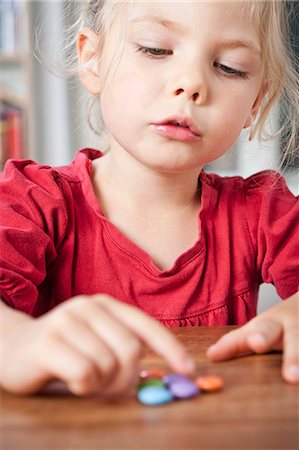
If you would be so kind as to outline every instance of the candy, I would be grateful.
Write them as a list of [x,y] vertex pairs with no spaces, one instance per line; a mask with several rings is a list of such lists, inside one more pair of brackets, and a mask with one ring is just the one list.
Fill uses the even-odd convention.
[[161,379],[152,378],[154,379],[147,379],[143,381],[140,382],[138,386],[138,390],[139,390],[145,387],[150,386],[155,386],[166,387]]
[[200,390],[198,386],[191,380],[181,375],[175,374],[170,374],[163,377],[163,381],[172,393],[175,398],[180,399],[185,399],[193,397],[199,394]]
[[204,375],[206,376],[201,376],[196,378],[195,381],[196,384],[202,391],[209,392],[217,391],[222,389],[224,385],[224,382],[222,378],[218,376],[214,375]]
[[152,369],[142,370],[139,375],[139,383],[137,387],[137,397],[140,402],[146,405],[159,405],[171,402],[173,400],[187,399],[198,395],[201,391],[210,392],[217,391],[223,388],[224,382],[221,377],[214,375],[207,375],[199,376],[194,380],[191,379],[179,374],[167,374],[163,369],[153,368]]
[[138,391],[137,396],[138,400],[142,403],[146,405],[159,405],[168,403],[172,401],[173,400],[173,396],[171,392],[165,387],[161,386],[146,386],[148,387],[144,387]]
[[167,385],[171,384],[171,383],[184,380],[184,381],[186,380],[190,381],[188,380],[190,379],[182,375],[178,374],[168,374],[163,377],[163,382]]
[[151,368],[149,369],[145,369],[140,371],[139,376],[140,379],[159,379],[163,378],[166,374],[166,371],[162,369],[158,368]]

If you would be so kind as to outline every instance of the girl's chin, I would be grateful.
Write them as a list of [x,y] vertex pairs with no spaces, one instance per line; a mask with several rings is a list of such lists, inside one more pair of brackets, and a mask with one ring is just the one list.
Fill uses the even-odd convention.
[[199,173],[203,166],[198,163],[192,163],[189,161],[180,162],[176,161],[171,161],[167,160],[165,161],[160,159],[159,161],[155,160],[145,160],[139,162],[147,168],[159,173],[172,174],[176,174],[193,171],[198,170]]
[[[136,145],[129,148],[124,145],[118,145],[115,154],[116,159],[120,157],[119,151],[123,152],[122,165],[129,163],[130,159],[138,163],[142,167],[161,173],[171,174],[172,173],[179,173],[198,170],[199,173],[201,169],[207,162],[203,160],[205,158],[199,157],[199,153],[193,146],[187,145],[179,145],[179,143],[172,144],[163,142],[151,142],[150,144],[136,143]],[[127,159],[125,155],[130,155],[131,158]]]

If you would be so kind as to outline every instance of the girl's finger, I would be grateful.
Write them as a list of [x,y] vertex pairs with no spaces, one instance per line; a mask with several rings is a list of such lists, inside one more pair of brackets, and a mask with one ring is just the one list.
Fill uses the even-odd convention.
[[[62,340],[60,336],[51,336],[44,342],[39,341],[36,346],[32,345],[32,355],[26,355],[26,360],[27,364],[30,368],[28,375],[25,373],[16,374],[10,378],[10,388],[12,392],[23,394],[28,394],[36,392],[43,388],[49,382],[53,380],[58,379],[64,382],[72,392],[78,395],[84,395],[99,390],[100,377],[97,368],[92,361],[87,358],[67,343]],[[18,374],[21,379],[18,380]],[[46,352],[45,347],[44,343],[46,343]]]
[[246,325],[225,335],[215,344],[208,349],[207,355],[211,360],[216,361],[224,360],[244,354],[246,352],[263,353],[272,349],[281,349],[281,343],[283,331],[282,324],[279,323],[273,320],[256,318],[254,319]]
[[245,353],[249,351],[249,345],[247,341],[247,332],[246,327],[242,327],[226,334],[222,337],[214,344],[207,349],[207,356],[210,360],[215,361],[220,361],[230,359],[234,357]]
[[61,380],[66,384],[70,391],[77,395],[87,395],[100,391],[102,387],[101,376],[97,367],[92,360],[88,358],[59,337],[59,338],[52,339],[52,345],[48,346],[48,351],[43,360],[43,366],[52,376],[52,378]]
[[283,328],[283,324],[275,320],[269,319],[264,319],[262,320],[257,320],[255,325],[251,329],[247,339],[250,349],[256,353],[262,353],[266,352],[270,350],[282,350]]
[[[190,374],[195,370],[195,365],[191,356],[180,342],[164,327],[155,320],[143,312],[137,309],[108,297],[107,296],[105,301],[100,300],[107,310],[116,318],[120,320],[149,347],[157,354],[164,358],[173,370],[181,373]],[[95,297],[99,302],[99,297]]]
[[105,397],[118,397],[123,395],[129,393],[132,388],[137,385],[138,379],[138,367],[137,361],[129,367],[125,365],[120,368],[115,377],[111,381],[102,391],[102,395]]
[[288,382],[293,383],[299,383],[299,351],[298,346],[299,338],[298,327],[296,324],[295,326],[285,327],[284,334],[283,364],[282,369],[282,375],[284,379]]
[[111,381],[113,377],[117,374],[119,367],[117,359],[111,350],[99,336],[91,329],[87,323],[83,321],[81,316],[79,319],[75,316],[69,315],[64,320],[64,326],[60,333],[62,339],[81,354],[87,357],[91,361],[98,370],[99,386],[103,389],[107,383]]
[[137,376],[137,364],[144,351],[144,345],[141,339],[136,335],[116,317],[110,313],[107,309],[97,303],[93,302],[81,313],[81,320],[84,320],[95,336],[105,344],[115,359],[117,364],[117,369],[109,378],[109,387],[103,389],[111,395],[117,394],[120,395],[128,390]]

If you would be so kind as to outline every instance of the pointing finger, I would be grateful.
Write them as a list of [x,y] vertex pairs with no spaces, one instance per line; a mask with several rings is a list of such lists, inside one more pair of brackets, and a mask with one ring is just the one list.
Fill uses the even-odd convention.
[[109,312],[128,327],[132,331],[149,347],[157,354],[167,361],[168,364],[176,371],[188,374],[194,371],[195,367],[194,361],[183,345],[164,327],[155,320],[141,311],[107,296],[105,301],[101,302]]

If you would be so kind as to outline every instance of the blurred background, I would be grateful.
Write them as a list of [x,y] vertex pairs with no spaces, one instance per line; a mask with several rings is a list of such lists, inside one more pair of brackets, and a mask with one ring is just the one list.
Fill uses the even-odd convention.
[[[77,150],[84,147],[101,148],[99,139],[90,129],[87,122],[86,104],[88,95],[76,80],[63,78],[51,73],[58,63],[63,62],[65,57],[65,15],[66,9],[76,21],[78,1],[70,2],[50,0],[45,1],[17,0],[0,0],[0,168],[10,158],[29,158],[41,163],[52,165],[60,165],[69,164]],[[291,165],[281,164],[281,143],[279,139],[261,143],[256,139],[250,142],[245,134],[226,155],[208,166],[205,170],[223,175],[240,175],[246,177],[257,171],[265,169],[276,169],[283,173],[291,190],[298,195],[298,171],[295,164]],[[259,312],[279,301],[275,289],[270,285],[262,285],[259,306]],[[298,28],[299,3],[297,0],[297,20],[291,21],[293,48],[299,49]],[[270,118],[269,132],[279,128],[280,118],[280,110],[278,104]],[[35,48],[38,36],[39,49]]]

